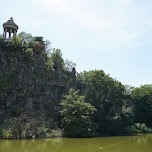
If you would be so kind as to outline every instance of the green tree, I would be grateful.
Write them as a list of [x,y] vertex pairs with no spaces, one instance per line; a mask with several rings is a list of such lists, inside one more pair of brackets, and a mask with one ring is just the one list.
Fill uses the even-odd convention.
[[138,123],[147,123],[145,124],[149,127],[152,127],[152,85],[145,85],[138,88],[135,88],[132,92],[132,97],[134,101],[135,106],[134,110],[135,116],[135,122]]
[[23,47],[22,43],[23,45],[22,39],[18,36],[17,36],[13,37],[13,39],[8,43],[8,47],[15,49],[19,49],[22,50],[22,45]]
[[64,61],[65,66],[65,70],[69,71],[73,71],[71,70],[76,67],[76,63],[73,62],[67,59]]
[[64,69],[64,61],[62,57],[62,54],[60,49],[53,49],[53,53],[52,51],[50,59],[53,65],[53,67],[55,70],[59,70]]
[[[95,71],[84,72],[78,75],[77,81],[78,83],[78,89],[82,90],[81,91],[81,94],[85,95],[87,101],[93,105],[97,110],[95,113],[94,117],[94,121],[96,122],[99,127],[98,131],[100,135],[114,135],[119,134],[125,132],[125,125],[122,124],[125,117],[123,117],[123,107],[126,103],[125,89],[123,85],[119,82],[104,73],[104,71],[100,70],[93,70]],[[126,120],[132,119],[134,117],[128,117]],[[129,122],[128,125],[132,125]]]
[[52,55],[51,54],[51,50],[52,50],[51,46],[51,42],[49,40],[45,40],[45,50],[48,56]]
[[23,42],[33,42],[34,41],[34,37],[30,34],[25,32],[22,32],[17,35],[22,39]]
[[91,115],[93,115],[96,110],[95,107],[90,104],[85,102],[85,97],[79,95],[79,92],[72,89],[70,89],[69,94],[65,96],[64,100],[61,103],[62,109],[61,113],[62,119],[62,125],[63,131],[65,136],[70,137],[86,137],[95,135],[96,130],[96,126],[94,122],[91,119]]

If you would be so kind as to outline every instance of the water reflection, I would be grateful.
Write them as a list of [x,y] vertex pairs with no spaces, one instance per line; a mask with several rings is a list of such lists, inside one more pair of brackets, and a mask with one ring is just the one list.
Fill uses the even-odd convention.
[[151,143],[152,138],[152,134],[140,134],[137,136],[130,137],[130,140],[136,142],[138,144],[145,144],[150,141]]
[[91,138],[80,139],[62,138],[41,139],[35,140],[0,140],[0,152],[50,152],[96,152],[100,151],[105,152],[134,152],[136,151],[141,152],[145,151],[146,152],[151,152],[152,138],[152,134],[145,134],[143,135],[135,136],[115,137],[111,137]]

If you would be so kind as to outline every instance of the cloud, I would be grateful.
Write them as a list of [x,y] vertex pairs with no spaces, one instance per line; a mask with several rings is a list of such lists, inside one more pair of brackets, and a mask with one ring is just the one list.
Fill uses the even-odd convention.
[[49,21],[43,20],[16,20],[15,22],[23,24],[38,25],[45,24],[49,23]]
[[131,4],[134,0],[117,0],[121,5],[126,6]]
[[86,0],[80,1],[82,0],[73,1],[75,0],[55,0],[57,1],[51,0],[45,0],[41,1],[33,0],[37,4],[41,5],[50,15],[54,15],[62,17],[62,16],[66,17],[66,18],[71,20],[71,21],[76,23],[82,25],[92,28],[103,28],[107,27],[111,25],[111,22],[105,18],[101,18],[101,16],[98,17],[94,12],[89,10],[88,7],[88,6],[92,4],[89,4]]
[[[97,1],[91,2],[87,0],[76,0],[78,1],[72,0],[42,0],[44,1],[38,0],[32,0],[35,4],[41,6],[46,13],[47,14],[49,14],[50,18],[56,17],[56,20],[61,20],[61,22],[65,22],[70,23],[77,25],[82,28],[90,30],[90,32],[93,32],[97,34],[99,38],[104,39],[106,44],[109,47],[115,47],[123,45],[129,45],[129,43],[133,43],[137,41],[142,35],[142,30],[139,30],[134,27],[137,25],[133,25],[133,19],[132,15],[140,13],[139,9],[137,13],[135,8],[135,10],[132,9],[134,8],[133,1],[135,0],[115,0],[110,3],[106,1],[98,2]],[[132,8],[131,12],[129,12],[130,7]]]

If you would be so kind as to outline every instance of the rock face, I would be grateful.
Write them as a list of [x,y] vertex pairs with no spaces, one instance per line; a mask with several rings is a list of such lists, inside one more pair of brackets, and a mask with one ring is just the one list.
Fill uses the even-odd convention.
[[0,48],[0,117],[18,116],[22,114],[30,116],[37,116],[41,114],[48,116],[53,115],[57,112],[58,114],[59,108],[59,103],[65,92],[71,87],[75,86],[75,72],[70,72],[63,69],[54,69],[53,66],[48,66],[48,58],[46,53],[44,49],[40,47],[41,48],[32,47],[34,48],[26,48],[7,44],[3,45],[1,43]]

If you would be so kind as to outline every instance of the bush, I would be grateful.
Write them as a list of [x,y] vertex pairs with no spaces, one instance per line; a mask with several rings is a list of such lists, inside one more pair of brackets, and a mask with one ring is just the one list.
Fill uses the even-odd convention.
[[70,95],[66,95],[64,99],[61,103],[62,109],[61,113],[62,119],[62,125],[64,136],[69,137],[90,137],[95,135],[96,133],[96,126],[94,122],[92,121],[91,117],[94,113],[96,111],[95,107],[90,104],[85,102],[85,97],[79,95],[79,92],[72,89],[70,89],[69,94]]
[[19,116],[21,117],[13,117],[9,119],[9,120],[5,122],[5,126],[3,126],[0,132],[1,136],[1,137],[6,138],[14,138],[18,139],[29,138],[33,138],[38,137],[36,138],[42,137],[46,137],[47,135],[48,130],[43,120],[40,120],[35,118],[31,118],[23,116]]
[[129,127],[128,128],[128,132],[133,133],[152,133],[152,128],[149,128],[145,125],[147,124],[141,123],[135,123],[133,126]]
[[50,137],[62,137],[63,135],[63,133],[61,129],[53,129],[50,134],[47,135]]
[[12,138],[13,136],[12,131],[9,127],[8,129],[2,129],[1,132],[2,138]]

